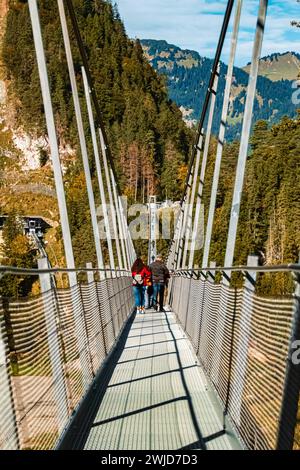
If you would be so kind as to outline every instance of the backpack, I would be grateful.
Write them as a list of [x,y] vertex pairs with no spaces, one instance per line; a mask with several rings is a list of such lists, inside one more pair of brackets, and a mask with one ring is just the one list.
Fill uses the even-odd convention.
[[144,280],[141,274],[135,274],[137,275],[133,276],[134,284],[137,285],[142,285],[144,284]]

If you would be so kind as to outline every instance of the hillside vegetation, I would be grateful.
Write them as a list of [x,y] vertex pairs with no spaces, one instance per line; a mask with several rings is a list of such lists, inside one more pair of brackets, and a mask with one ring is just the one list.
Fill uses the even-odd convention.
[[[182,191],[190,148],[191,134],[182,120],[180,111],[174,103],[170,101],[163,79],[159,77],[144,57],[140,42],[129,40],[116,8],[107,0],[74,0],[74,5],[80,29],[86,48],[95,85],[111,147],[122,191],[131,201],[145,199],[151,194],[165,195],[167,186],[169,198],[177,198]],[[53,189],[53,179],[49,157],[49,148],[40,148],[39,168],[32,170],[24,169],[22,153],[15,147],[11,130],[20,130],[35,138],[46,135],[46,127],[27,1],[10,0],[2,49],[3,74],[7,88],[8,100],[3,116],[4,124],[0,130],[3,151],[0,206],[2,213],[28,213],[46,216],[56,224],[58,220],[57,201],[42,190],[39,194],[31,191],[32,183],[39,183]],[[39,8],[58,136],[60,146],[75,255],[77,265],[82,265],[89,260],[95,261],[90,221],[70,85],[57,6],[52,0],[40,0]],[[78,86],[82,104],[92,175],[94,180],[97,200],[100,203],[95,176],[95,171],[80,69],[82,64],[72,30],[69,24]],[[56,227],[51,231],[52,249],[49,255],[52,262],[63,263],[60,228]],[[167,162],[172,162],[172,175],[168,178],[165,168]],[[52,250],[56,252],[57,261],[53,261]],[[160,185],[161,172],[165,175]]]
[[[293,52],[288,52],[284,53],[274,53],[268,56],[261,58],[259,66],[259,74],[268,78],[273,81],[277,81],[286,80],[294,81],[297,77],[299,73],[300,67],[300,54]],[[250,63],[242,69],[249,73],[250,69]]]
[[[284,117],[280,123],[270,127],[266,121],[258,121],[255,126],[251,141],[251,147],[246,168],[246,172],[234,262],[238,265],[245,265],[249,254],[254,253],[259,255],[261,264],[273,264],[298,263],[300,248],[300,233],[299,229],[300,211],[300,168],[299,164],[300,142],[300,112],[296,120]],[[224,262],[226,245],[239,145],[238,143],[232,143],[225,146],[220,179],[210,258],[216,260],[218,265],[223,266]],[[273,275],[262,277],[261,289],[275,295],[284,294],[294,289],[291,279],[284,275]],[[214,164],[217,144],[216,138],[212,138],[209,160],[204,189],[204,196],[205,214],[207,219]],[[197,253],[197,262],[201,263],[202,251]]]
[[[108,1],[76,0],[74,5],[89,58],[92,72],[122,189],[132,201],[141,201],[153,192],[161,198],[179,199],[182,192],[193,135],[183,122],[179,109],[168,97],[163,77],[159,76],[144,57],[143,50],[139,42],[128,39],[123,25],[115,8]],[[0,205],[2,213],[42,215],[52,222],[53,227],[48,234],[48,253],[52,264],[64,265],[62,243],[49,151],[41,148],[39,168],[33,170],[23,169],[21,152],[14,147],[10,126],[14,129],[22,128],[32,136],[44,136],[46,131],[27,2],[10,0],[2,52],[6,84],[8,88],[8,113],[4,114],[4,122],[0,130],[1,164],[1,186]],[[300,124],[297,115],[294,119],[286,117],[276,124],[261,120],[256,123],[248,162],[235,261],[244,264],[250,251],[259,253],[262,263],[277,264],[297,261],[300,247],[298,224],[299,218],[299,150]],[[72,99],[56,4],[49,0],[40,0],[39,5],[60,146],[63,150],[62,159],[76,265],[80,266],[91,260],[96,263],[85,184],[76,132]],[[223,265],[239,142],[226,143],[219,187],[211,256],[218,264]],[[183,61],[185,67],[196,72],[195,62],[201,60],[202,72],[210,70],[209,60],[174,49],[177,61]],[[204,195],[205,211],[207,217],[211,183],[216,152],[216,139],[212,138]],[[73,51],[83,111],[85,109],[80,71],[81,62],[72,33]],[[84,117],[96,197],[99,201],[86,114],[85,110]],[[272,285],[272,291],[285,292],[291,289],[284,279],[278,279],[278,285]],[[138,248],[146,253],[148,243],[137,243]],[[159,241],[159,251],[165,251],[166,241]],[[261,76],[259,86],[264,83],[269,86],[270,81]],[[248,75],[244,71],[240,71],[246,85]],[[233,114],[231,118],[241,122],[240,115]],[[196,260],[201,262],[201,251]],[[153,53],[148,49],[149,59]],[[106,260],[108,251],[104,248]],[[280,82],[282,88],[286,82]]]
[[[213,65],[213,60],[199,55],[196,51],[188,50],[183,50],[176,46],[169,44],[165,41],[149,40],[141,40],[145,55],[155,70],[161,75],[166,77],[170,98],[176,102],[178,106],[182,107],[186,115],[186,120],[193,122],[199,118]],[[279,122],[284,115],[295,118],[297,106],[292,101],[292,95],[295,90],[292,87],[292,82],[288,80],[272,81],[261,74],[258,78],[256,96],[253,113],[253,122],[263,119],[272,124]],[[230,127],[226,135],[227,140],[231,141],[240,138],[245,100],[249,77],[248,72],[235,66],[229,111],[229,119]],[[219,92],[217,96],[213,132],[217,135],[222,109],[227,65],[221,62],[220,77],[218,88]],[[295,71],[295,62],[289,70],[290,75],[294,75],[292,80],[296,80],[298,72]],[[263,64],[270,64],[267,58],[262,60],[261,71],[263,71]],[[288,68],[288,61],[283,59],[280,63],[283,70],[283,64]],[[275,69],[269,65],[268,73]],[[299,60],[295,53],[294,60]]]

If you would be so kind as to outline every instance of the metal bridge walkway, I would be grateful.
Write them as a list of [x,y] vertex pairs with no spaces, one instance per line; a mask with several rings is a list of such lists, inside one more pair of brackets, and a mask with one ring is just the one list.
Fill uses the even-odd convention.
[[[103,390],[97,390],[98,407],[90,424],[90,428],[85,437],[86,441],[79,446],[88,449],[120,450],[223,449],[235,449],[240,447],[232,433],[222,431],[222,416],[215,398],[208,385],[191,346],[182,329],[176,322],[174,314],[170,312],[162,313],[148,311],[145,315],[136,315],[130,329],[108,363],[106,369],[106,378],[100,381]],[[78,437],[83,430],[77,427]]]

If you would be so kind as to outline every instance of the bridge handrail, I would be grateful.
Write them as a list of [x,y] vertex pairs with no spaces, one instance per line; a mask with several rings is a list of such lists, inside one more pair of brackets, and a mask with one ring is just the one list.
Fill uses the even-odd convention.
[[[249,266],[245,265],[226,267],[218,266],[202,268],[184,269],[173,270],[172,273],[196,273],[216,271],[220,272],[224,271],[225,272],[229,271],[234,272],[268,272],[300,272],[300,264],[288,263],[290,264],[260,266]],[[107,268],[103,269],[97,268],[88,268],[86,267],[70,269],[66,268],[49,268],[45,269],[33,268],[22,268],[11,266],[0,266],[0,273],[7,274],[11,274],[30,275],[64,273],[75,272],[79,273],[86,272],[114,272],[130,274],[131,270],[121,269],[117,269]]]
[[51,278],[51,273],[68,272],[66,268],[27,269],[1,265],[0,277],[8,273],[19,275],[40,275],[40,293],[20,298],[1,296],[0,311],[0,449],[54,449],[70,425],[81,404],[87,396],[93,395],[94,380],[107,360],[134,309],[131,275],[125,270],[101,269],[108,274],[97,280],[93,275],[99,269],[90,267],[74,269],[76,273],[87,272],[87,282],[80,282],[68,287],[58,287]]
[[241,272],[245,271],[248,272],[252,271],[253,272],[300,272],[300,264],[295,264],[292,263],[288,264],[278,265],[256,266],[248,266],[240,265],[242,266],[220,267],[216,266],[203,268],[183,269],[174,270],[173,273],[199,273],[203,271],[206,272],[216,271],[221,272],[219,271]]
[[[191,340],[195,352],[208,380],[212,385],[224,412],[224,428],[228,418],[246,448],[259,450],[274,449],[292,449],[296,444],[297,415],[300,385],[299,362],[295,359],[299,339],[300,323],[299,307],[300,297],[300,265],[291,263],[282,265],[216,267],[174,270],[170,283],[168,302],[185,332]],[[295,290],[277,295],[260,293],[260,284],[256,290],[256,278],[255,273],[281,272],[294,277]],[[244,282],[236,286],[230,284],[230,274],[233,270],[243,274]],[[217,282],[215,272],[223,273],[225,282]]]
[[76,268],[72,269],[64,268],[49,268],[45,269],[33,268],[21,268],[10,266],[0,266],[0,273],[6,274],[29,275],[49,274],[62,273],[66,273],[77,272],[75,273],[92,272],[96,273],[99,272],[109,272],[124,273],[128,274],[132,272],[125,269],[117,269],[107,268],[103,269],[97,268]]

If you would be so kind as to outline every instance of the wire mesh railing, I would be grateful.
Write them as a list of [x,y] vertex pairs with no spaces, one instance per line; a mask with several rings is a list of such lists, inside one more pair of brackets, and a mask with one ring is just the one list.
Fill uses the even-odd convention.
[[2,299],[0,307],[0,352],[0,449],[50,449],[55,448],[61,436],[91,385],[96,375],[114,344],[133,309],[133,303],[130,274],[126,272],[112,274],[112,278],[75,285],[71,288],[57,289],[53,287],[37,296],[20,300]]
[[[280,298],[271,298],[257,295],[253,289],[247,286],[235,288],[223,283],[217,283],[208,274],[183,271],[176,271],[172,278],[169,292],[169,302],[179,321],[190,338],[197,356],[216,392],[224,411],[224,416],[230,420],[245,448],[263,450],[279,448],[279,434],[281,433],[287,445],[291,423],[296,426],[296,417],[291,417],[291,421],[282,415],[284,400],[289,399],[286,395],[288,362],[290,361],[291,341],[297,313],[295,305],[299,300],[292,295]],[[290,388],[299,395],[299,365],[293,376],[288,379]],[[298,444],[294,441],[295,449]]]

